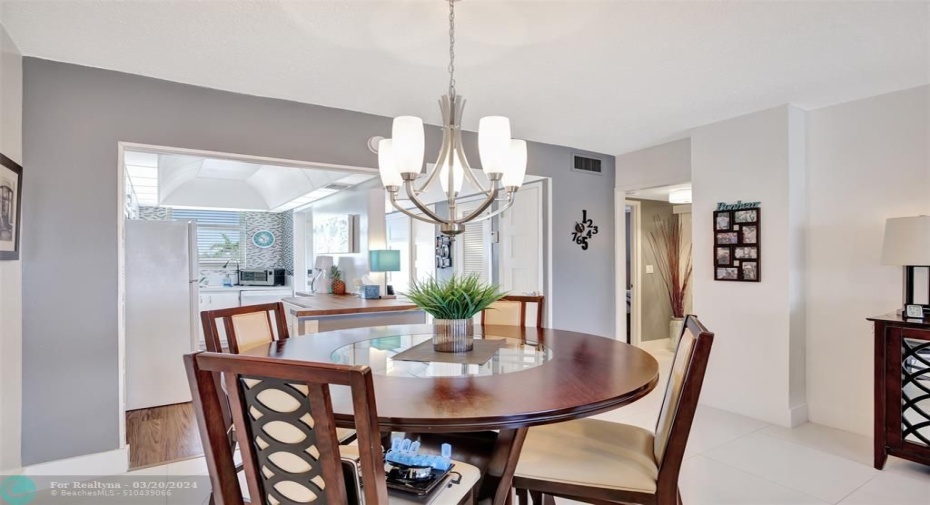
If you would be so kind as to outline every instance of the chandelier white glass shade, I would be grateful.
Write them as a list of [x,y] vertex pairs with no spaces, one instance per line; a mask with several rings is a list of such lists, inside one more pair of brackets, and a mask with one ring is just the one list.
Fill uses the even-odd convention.
[[[456,94],[454,75],[454,0],[449,0],[450,41],[449,90],[439,101],[442,117],[442,141],[437,160],[422,182],[417,185],[417,178],[421,175],[424,161],[425,139],[423,123],[419,117],[400,116],[393,119],[392,138],[379,141],[379,168],[382,182],[394,207],[410,217],[438,225],[444,235],[457,235],[464,231],[466,223],[481,221],[502,213],[513,205],[517,191],[523,183],[527,162],[527,147],[525,141],[512,139],[509,119],[502,116],[490,116],[479,120],[478,143],[481,166],[487,180],[485,185],[473,172],[465,155],[461,134],[461,121],[465,98]],[[445,195],[449,213],[444,218],[428,207],[419,197],[438,182]],[[462,191],[466,180],[484,199],[480,205],[469,213],[459,216],[457,210],[457,199]],[[402,187],[406,196],[422,214],[411,212],[400,203],[400,194]],[[500,202],[497,208],[485,213],[495,202]]]

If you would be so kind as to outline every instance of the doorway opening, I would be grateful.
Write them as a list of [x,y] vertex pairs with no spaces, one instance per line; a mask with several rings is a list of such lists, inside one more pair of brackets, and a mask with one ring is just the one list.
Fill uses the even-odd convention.
[[[465,232],[452,238],[441,236],[437,227],[411,219],[399,212],[389,212],[386,217],[389,248],[401,250],[401,259],[410,263],[402,272],[393,274],[392,279],[397,286],[408,280],[421,280],[429,275],[441,280],[447,280],[453,275],[477,274],[483,282],[499,284],[502,290],[515,294],[541,294],[545,295],[544,326],[551,326],[551,261],[552,251],[550,178],[526,175],[513,206],[501,215],[466,226]],[[461,217],[474,210],[484,200],[479,196],[467,195],[457,199],[457,211]],[[437,213],[444,214],[448,206],[444,195],[437,193],[420,197]],[[535,321],[535,313],[527,314],[527,320]]]
[[[690,269],[692,244],[691,183],[686,183],[626,192],[625,203],[626,294],[624,304],[627,311],[626,339],[628,343],[643,347],[671,347],[677,340],[673,336],[677,329],[676,318],[669,295],[671,281],[668,258],[677,254],[680,278]],[[683,314],[690,314],[692,306],[691,283],[689,278],[684,294]],[[662,236],[670,232],[678,233],[677,247],[671,245]]]
[[[118,329],[120,449],[127,449],[131,469],[166,463],[202,454],[181,355],[204,349],[200,311],[278,301],[293,294],[306,273],[300,253],[302,240],[295,240],[293,213],[310,204],[377,178],[377,170],[138,144],[118,143],[118,183]],[[259,281],[250,272],[268,274]]]

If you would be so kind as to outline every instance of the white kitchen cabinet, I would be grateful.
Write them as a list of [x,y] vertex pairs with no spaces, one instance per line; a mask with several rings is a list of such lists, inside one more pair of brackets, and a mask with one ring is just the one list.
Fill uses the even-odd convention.
[[[237,307],[240,307],[240,291],[235,289],[220,291],[201,291],[199,296],[200,300],[200,311],[214,310]],[[205,345],[202,325],[200,325],[200,348],[205,350]],[[225,338],[225,329],[220,325],[219,329],[221,341],[224,346],[226,345]]]
[[240,294],[239,290],[231,290],[227,291],[211,291],[201,292],[200,297],[200,308],[201,312],[207,310],[213,310],[237,307],[240,307]]

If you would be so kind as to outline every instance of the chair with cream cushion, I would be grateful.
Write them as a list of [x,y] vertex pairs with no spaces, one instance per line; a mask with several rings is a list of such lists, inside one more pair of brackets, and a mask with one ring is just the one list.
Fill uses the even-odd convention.
[[[481,312],[481,325],[503,325],[518,326],[526,329],[528,313],[532,316],[530,320],[536,322],[532,327],[542,328],[544,296],[538,295],[507,295],[500,300],[492,304]],[[535,310],[535,314],[530,313]]]
[[526,504],[527,490],[537,503],[541,498],[552,504],[552,497],[563,497],[578,501],[601,504],[625,503],[667,505],[681,504],[677,483],[684,452],[700,393],[714,336],[693,316],[687,316],[671,370],[655,432],[633,426],[592,419],[584,419],[531,428],[523,445],[513,483],[522,504]]
[[[251,498],[250,502],[272,505],[285,504],[345,505],[350,504],[341,459],[347,456],[358,462],[364,484],[362,491],[365,505],[393,505],[419,503],[438,505],[456,505],[472,502],[480,471],[471,465],[456,461],[456,470],[463,476],[460,482],[440,485],[433,495],[422,500],[412,500],[388,495],[380,443],[380,432],[371,371],[367,366],[351,366],[217,353],[199,352],[184,357],[206,456],[215,502],[227,505],[243,505],[245,493]],[[339,446],[330,396],[330,385],[350,387],[358,435],[357,446]],[[214,376],[223,375],[229,395],[235,430],[242,456],[247,493],[242,492],[233,462],[232,451],[226,439],[226,427],[220,415],[221,403]]]
[[[284,306],[282,302],[268,303],[201,312],[201,316],[207,350],[211,352],[226,352],[237,354],[268,343],[289,338],[289,333]],[[342,443],[348,443],[355,439],[355,430],[338,428],[337,432]],[[224,348],[222,344],[219,322],[222,324],[228,347]],[[226,414],[228,426],[232,427],[232,419]],[[235,446],[235,439],[231,437],[231,443]]]
[[[271,303],[221,309],[201,312],[201,317],[204,333],[206,347],[209,352],[230,352],[234,354],[238,354],[252,348],[278,340],[289,339],[289,334],[285,310],[282,302]],[[227,341],[228,351],[222,347],[221,329],[217,322],[222,322],[222,329]]]

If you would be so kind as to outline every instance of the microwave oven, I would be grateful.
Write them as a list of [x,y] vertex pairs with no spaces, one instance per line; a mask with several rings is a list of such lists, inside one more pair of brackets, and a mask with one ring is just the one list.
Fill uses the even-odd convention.
[[239,270],[239,284],[245,286],[285,286],[285,270],[280,268],[268,269],[247,269]]

